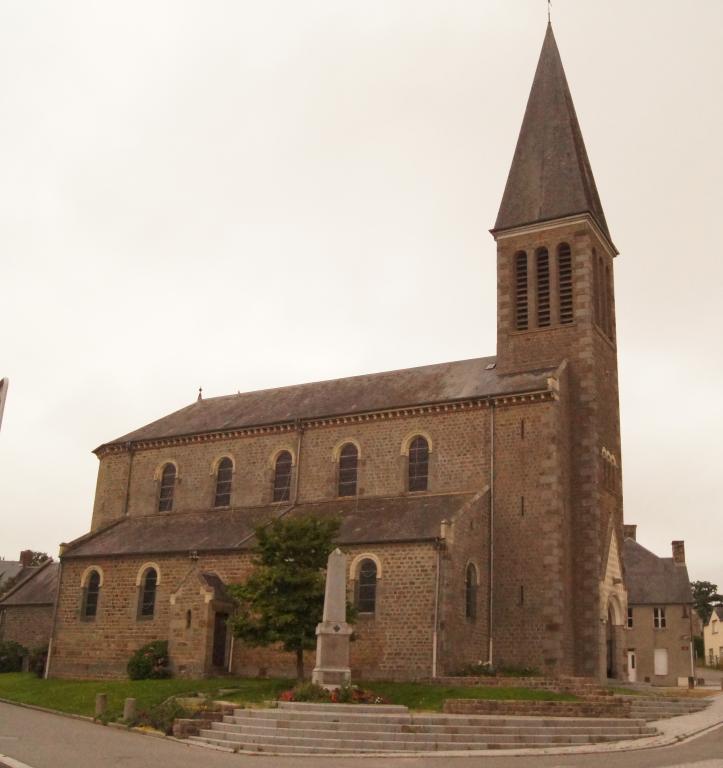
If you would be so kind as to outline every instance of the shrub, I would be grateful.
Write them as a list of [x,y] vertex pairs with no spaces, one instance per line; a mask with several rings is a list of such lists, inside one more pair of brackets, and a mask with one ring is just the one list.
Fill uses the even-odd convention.
[[0,644],[0,673],[5,672],[16,672],[21,671],[23,657],[28,655],[28,650],[15,641],[2,641]]
[[171,677],[171,673],[169,668],[168,647],[167,641],[154,641],[143,646],[133,653],[127,665],[128,678],[135,680],[146,679],[159,679]]
[[140,711],[137,716],[134,725],[147,726],[154,728],[168,735],[172,734],[174,721],[178,718],[185,718],[190,717],[191,713],[185,708],[173,697],[147,710]]
[[282,692],[277,698],[281,701],[340,703],[348,703],[352,704],[361,703],[383,704],[388,703],[386,699],[358,686],[345,683],[339,688],[329,690],[313,683],[307,682],[299,684],[292,689]]

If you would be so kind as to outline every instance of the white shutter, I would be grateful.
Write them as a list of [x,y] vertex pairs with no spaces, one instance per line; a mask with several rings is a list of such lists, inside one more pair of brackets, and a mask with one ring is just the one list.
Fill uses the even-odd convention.
[[654,654],[654,672],[656,676],[664,676],[668,674],[668,653],[667,649],[655,649]]

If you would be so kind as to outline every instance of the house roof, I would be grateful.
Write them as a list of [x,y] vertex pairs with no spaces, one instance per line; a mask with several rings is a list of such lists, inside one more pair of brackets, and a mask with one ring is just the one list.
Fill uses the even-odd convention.
[[485,493],[466,493],[382,498],[354,498],[299,504],[290,511],[288,506],[279,504],[243,509],[157,514],[145,516],[129,517],[90,536],[67,545],[61,557],[66,558],[199,551],[243,550],[252,548],[254,531],[259,526],[287,513],[294,516],[340,517],[341,524],[338,542],[342,544],[377,543],[389,541],[412,541],[431,540],[439,537],[441,521],[452,521],[456,513],[469,503],[481,503]]
[[[718,617],[718,619],[723,621],[723,606],[714,606],[711,615],[711,619],[714,614]],[[710,622],[710,617],[709,619],[709,624]]]
[[626,538],[623,547],[623,555],[626,571],[626,584],[628,592],[628,602],[632,604],[693,604],[693,599],[686,565],[677,565],[672,558],[658,557],[631,538]]
[[555,372],[554,368],[501,376],[494,367],[495,357],[485,357],[386,372],[203,399],[104,445],[109,445],[206,433],[339,415],[349,415],[395,408],[547,389],[547,378]]
[[509,229],[537,222],[546,221],[583,213],[590,213],[610,241],[609,232],[560,56],[551,26],[548,25],[501,204],[493,231]]
[[58,585],[59,571],[59,563],[50,560],[38,567],[33,569],[32,573],[7,593],[0,603],[0,607],[27,605],[50,605],[54,603]]
[[8,561],[0,560],[0,586],[4,582],[17,576],[23,569],[23,564],[18,561]]

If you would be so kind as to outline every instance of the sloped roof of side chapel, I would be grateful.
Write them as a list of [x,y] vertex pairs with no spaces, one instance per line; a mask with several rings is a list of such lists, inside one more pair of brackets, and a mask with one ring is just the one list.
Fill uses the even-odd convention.
[[548,25],[502,200],[493,232],[589,212],[610,242],[610,235],[551,24]]

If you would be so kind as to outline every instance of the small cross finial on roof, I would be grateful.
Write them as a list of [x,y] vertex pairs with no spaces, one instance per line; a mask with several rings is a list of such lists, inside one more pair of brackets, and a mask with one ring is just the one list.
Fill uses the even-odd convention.
[[203,399],[202,394],[202,387],[199,387],[197,401],[201,401]]
[[551,23],[551,0],[547,0],[548,22],[549,23]]

